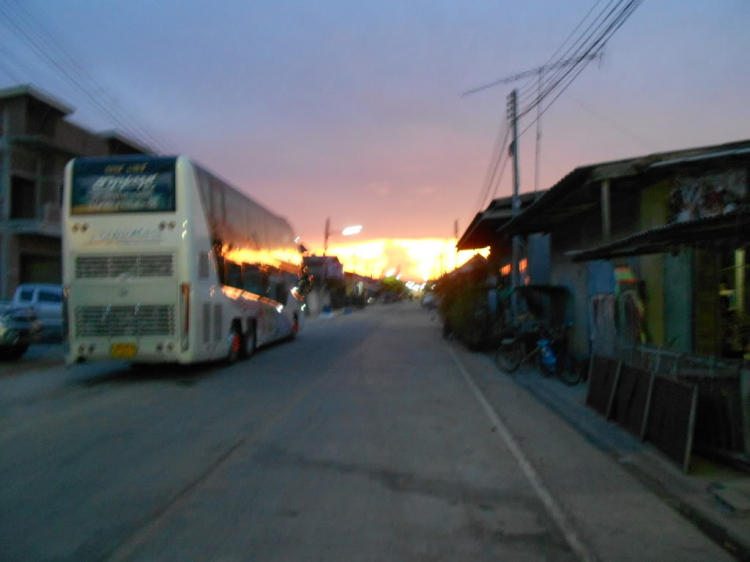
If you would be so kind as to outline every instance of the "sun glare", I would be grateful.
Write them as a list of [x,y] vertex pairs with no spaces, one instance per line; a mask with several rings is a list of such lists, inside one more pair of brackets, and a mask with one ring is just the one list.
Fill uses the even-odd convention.
[[[478,253],[487,258],[489,249],[456,252],[456,239],[382,239],[370,241],[329,246],[328,255],[337,256],[346,271],[377,278],[382,277],[386,271],[394,270],[396,275],[401,274],[402,279],[421,282],[439,277],[441,273],[448,272],[462,265]],[[323,255],[320,249],[316,254]]]

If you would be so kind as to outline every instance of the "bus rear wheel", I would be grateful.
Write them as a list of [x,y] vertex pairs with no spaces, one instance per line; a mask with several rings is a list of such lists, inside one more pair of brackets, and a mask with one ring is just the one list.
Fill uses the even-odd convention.
[[254,323],[251,323],[249,326],[244,338],[243,357],[247,359],[253,356],[255,352],[257,344],[256,327]]

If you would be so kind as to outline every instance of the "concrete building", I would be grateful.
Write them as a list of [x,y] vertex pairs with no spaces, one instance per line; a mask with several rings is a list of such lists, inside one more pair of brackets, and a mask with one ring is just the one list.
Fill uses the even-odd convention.
[[59,283],[61,279],[61,210],[64,169],[67,162],[74,157],[148,153],[152,151],[113,131],[101,133],[91,132],[67,120],[74,110],[60,101],[28,85],[21,85],[0,90],[0,299],[9,298],[18,284],[26,282],[44,282]]

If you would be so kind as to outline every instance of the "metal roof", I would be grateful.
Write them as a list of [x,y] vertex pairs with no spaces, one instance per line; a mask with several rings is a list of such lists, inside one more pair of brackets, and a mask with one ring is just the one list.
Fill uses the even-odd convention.
[[[468,250],[485,248],[498,240],[497,230],[512,218],[512,197],[505,197],[492,200],[486,210],[476,214],[473,220],[457,243],[457,250]],[[543,192],[520,194],[521,208],[530,206]]]
[[576,168],[548,190],[545,194],[515,218],[503,225],[499,230],[499,234],[526,234],[534,232],[548,232],[556,227],[564,224],[580,213],[599,204],[598,182],[602,180],[637,176],[672,165],[692,163],[699,164],[720,158],[728,158],[750,154],[750,139],[725,144],[658,153],[628,159],[599,163]]
[[519,234],[548,231],[555,225],[568,220],[572,214],[576,214],[598,203],[597,201],[582,201],[572,206],[561,206],[556,204],[573,190],[585,184],[588,180],[591,170],[596,166],[587,166],[577,168],[564,177],[519,215],[515,218],[503,224],[497,231],[501,234]]
[[725,240],[739,245],[750,242],[750,206],[743,206],[734,210],[718,215],[703,217],[688,221],[678,222],[645,230],[599,246],[584,250],[572,251],[565,253],[575,261],[583,261],[668,252],[683,246],[699,246],[708,241]]
[[668,160],[657,162],[651,165],[650,168],[658,168],[681,164],[699,162],[720,158],[745,155],[750,153],[750,148],[739,148],[732,150],[728,150],[693,156]]

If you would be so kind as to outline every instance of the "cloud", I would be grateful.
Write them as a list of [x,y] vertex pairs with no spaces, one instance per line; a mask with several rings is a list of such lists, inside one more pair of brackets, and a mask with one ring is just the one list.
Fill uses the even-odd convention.
[[392,190],[392,186],[390,182],[385,181],[383,182],[374,182],[366,185],[366,189],[375,192],[378,196],[384,197],[390,194]]

